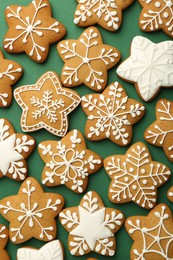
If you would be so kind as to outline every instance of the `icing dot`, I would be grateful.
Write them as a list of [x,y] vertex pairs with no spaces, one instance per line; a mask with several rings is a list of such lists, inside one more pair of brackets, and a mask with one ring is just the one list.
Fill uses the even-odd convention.
[[155,5],[158,9],[161,5],[160,2],[156,2]]
[[131,173],[134,172],[134,168],[131,167],[129,170]]
[[168,18],[169,14],[166,12],[164,12],[163,15],[164,18]]
[[142,182],[143,184],[147,184],[147,180],[143,180]]
[[137,188],[136,184],[135,186],[134,184],[132,187],[133,190],[136,190]]
[[129,178],[127,177],[125,177],[124,180],[126,182],[128,182]]

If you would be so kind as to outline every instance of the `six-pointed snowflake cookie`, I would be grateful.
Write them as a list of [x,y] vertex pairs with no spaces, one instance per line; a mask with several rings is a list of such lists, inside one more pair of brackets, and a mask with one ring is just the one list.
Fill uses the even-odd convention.
[[7,7],[5,12],[6,18],[9,28],[5,36],[4,41],[4,49],[11,53],[19,53],[24,52],[33,60],[40,63],[45,61],[48,55],[49,51],[49,45],[53,43],[58,41],[63,38],[66,32],[65,27],[56,20],[51,17],[51,8],[50,4],[48,0],[33,0],[27,7],[23,6],[13,5]]
[[99,254],[109,256],[113,256],[115,252],[116,247],[116,243],[114,233],[118,231],[121,227],[124,221],[124,217],[121,211],[111,208],[106,208],[103,203],[101,199],[97,193],[93,191],[89,191],[86,195],[84,195],[78,207],[73,207],[64,209],[59,215],[60,220],[65,229],[69,232],[68,245],[71,255],[81,256],[90,252],[94,251]]
[[43,171],[42,176],[42,183],[47,186],[51,186],[66,185],[70,189],[77,193],[81,193],[86,190],[88,182],[88,175],[94,173],[102,167],[102,160],[100,156],[94,152],[87,149],[85,141],[81,132],[75,129],[71,131],[64,137],[59,141],[44,141],[39,144],[39,153],[42,159],[46,164]]
[[37,84],[23,86],[15,89],[14,94],[15,99],[23,110],[21,118],[21,127],[24,132],[33,132],[43,128],[55,135],[59,136],[63,136],[67,133],[68,125],[67,115],[75,109],[79,104],[81,100],[77,92],[62,87],[60,80],[58,76],[55,72],[49,71],[44,74],[36,83]]
[[165,153],[169,160],[173,162],[173,102],[170,101],[165,99],[162,99],[157,102],[156,109],[156,121],[151,124],[146,130],[144,134],[145,140],[151,144],[161,147],[163,147]]
[[161,87],[173,87],[173,41],[166,41],[155,44],[146,38],[141,36],[136,36],[133,40],[131,46],[131,53],[129,58],[128,58],[118,67],[117,72],[118,76],[124,80],[135,84],[136,89],[140,97],[145,101],[151,101],[156,96],[159,91]]
[[172,0],[138,0],[141,5],[143,8],[139,19],[139,23],[140,29],[146,32],[150,32],[157,31],[161,29],[168,35],[173,38],[173,4]]
[[61,242],[59,240],[55,240],[46,244],[38,250],[39,249],[33,248],[23,247],[17,250],[17,260],[56,260],[64,260],[63,246]]
[[169,260],[173,259],[173,216],[171,211],[166,204],[160,204],[153,208],[147,216],[136,216],[130,217],[126,220],[125,225],[126,229],[128,233],[134,241],[131,249],[130,258],[132,260],[152,259],[163,260]]
[[11,104],[12,100],[12,91],[11,86],[15,84],[18,81],[22,75],[22,67],[17,63],[11,60],[8,60],[4,58],[2,53],[0,49],[0,107],[5,108],[9,106]]
[[23,181],[27,176],[27,171],[28,173],[27,167],[26,158],[30,155],[33,150],[35,146],[35,141],[32,136],[22,134],[20,133],[16,133],[11,124],[7,119],[0,118],[0,178],[6,176],[11,179],[19,181]]
[[143,116],[145,112],[145,107],[139,102],[135,100],[128,98],[127,94],[121,85],[117,82],[110,85],[106,88],[102,94],[93,94],[87,95],[82,97],[82,107],[87,116],[87,121],[85,129],[86,136],[89,140],[94,141],[102,140],[108,138],[119,145],[124,146],[130,143],[132,136],[132,125],[138,122]]
[[122,11],[130,5],[132,4],[133,0],[81,0],[76,0],[78,3],[77,10],[76,8],[74,23],[78,25],[84,27],[96,24],[98,24],[104,28],[110,31],[114,31],[118,30],[122,22]]
[[57,216],[62,209],[64,205],[64,198],[60,195],[56,193],[45,193],[42,188],[38,181],[32,177],[28,177],[22,184],[17,195],[10,196],[2,199],[0,202],[0,212],[2,216],[10,222],[9,232],[10,240],[15,244],[19,244],[25,242],[33,237],[43,241],[50,241],[56,238],[57,232],[55,217]]
[[149,209],[153,208],[156,204],[157,198],[157,188],[165,183],[169,178],[171,173],[168,167],[163,164],[159,162],[152,161],[151,156],[146,146],[142,142],[138,142],[131,146],[128,150],[125,155],[116,155],[107,157],[104,161],[104,167],[107,173],[112,180],[108,192],[108,196],[111,201],[115,203],[124,203],[128,202],[133,201],[143,208]]
[[60,56],[65,63],[62,71],[61,78],[63,84],[68,87],[72,87],[77,86],[83,83],[91,89],[96,91],[100,91],[104,89],[106,85],[107,81],[107,71],[115,65],[120,59],[120,52],[116,49],[108,45],[103,44],[102,39],[100,33],[96,27],[90,27],[81,34],[78,40],[65,40],[60,42],[57,47],[58,52]]
[[10,260],[10,258],[5,248],[8,240],[9,232],[7,227],[1,224],[0,225],[0,259],[5,260]]
[[167,195],[169,200],[172,202],[173,202],[173,185],[168,191]]

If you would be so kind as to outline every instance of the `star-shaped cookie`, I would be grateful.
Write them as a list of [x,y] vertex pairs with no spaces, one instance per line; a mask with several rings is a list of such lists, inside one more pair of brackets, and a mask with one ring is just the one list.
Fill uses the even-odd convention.
[[90,191],[84,195],[78,207],[73,207],[64,209],[59,215],[60,220],[65,229],[69,232],[68,245],[71,254],[73,255],[80,256],[88,253],[94,251],[99,254],[109,256],[113,256],[115,252],[116,246],[115,238],[114,233],[118,231],[121,227],[124,221],[124,217],[121,211],[111,208],[106,208],[98,194],[94,191]]
[[12,126],[10,122],[6,119],[1,118],[0,121],[0,178],[6,176],[11,179],[19,181],[23,181],[27,176],[27,167],[26,158],[30,155],[33,150],[35,146],[35,141],[31,136],[22,134],[20,133],[16,133]]
[[36,179],[29,177],[22,184],[17,195],[12,196],[4,198],[0,201],[0,212],[2,216],[10,222],[9,232],[10,240],[15,244],[19,244],[25,242],[33,237],[43,241],[49,241],[54,239],[57,235],[55,218],[62,209],[64,204],[64,200],[62,196],[56,193],[45,193],[40,185]]
[[131,44],[131,52],[130,57],[125,60],[117,69],[117,73],[119,77],[129,82],[134,83],[137,91],[140,97],[145,101],[151,101],[158,93],[161,87],[173,87],[173,41],[166,41],[155,44],[146,38],[141,36],[135,36]]
[[9,28],[5,36],[4,41],[4,49],[11,53],[19,53],[24,52],[33,60],[40,63],[45,61],[48,55],[49,51],[49,45],[60,40],[65,35],[66,31],[64,26],[55,19],[51,17],[51,8],[50,4],[48,0],[33,0],[27,7],[18,5],[7,6],[5,14],[6,18]]
[[72,87],[77,86],[83,83],[91,89],[96,91],[100,91],[104,89],[106,85],[107,81],[107,71],[115,65],[120,59],[120,53],[118,50],[111,46],[103,44],[102,39],[100,33],[96,27],[89,27],[82,33],[78,40],[65,40],[60,42],[57,47],[58,52],[60,56],[65,63],[62,71],[61,78],[63,84],[68,87]]
[[77,10],[76,8],[74,23],[78,25],[83,27],[92,25],[97,24],[110,31],[114,31],[118,30],[121,25],[122,21],[122,11],[126,8],[131,4],[132,4],[133,0],[117,0],[86,0],[76,0],[78,3]]
[[132,125],[138,122],[143,116],[145,112],[145,107],[139,102],[135,100],[128,98],[127,94],[123,88],[118,82],[114,82],[106,88],[102,94],[90,94],[82,97],[82,107],[87,116],[87,122],[85,128],[86,137],[92,141],[102,140],[108,138],[115,143],[122,146],[129,144],[132,138]]
[[5,59],[3,55],[1,49],[0,51],[0,107],[4,108],[9,106],[11,104],[12,98],[12,91],[11,86],[15,84],[20,78],[22,75],[22,67],[17,63],[11,60],[9,60]]
[[170,201],[173,202],[173,185],[168,191],[167,195]]
[[162,29],[164,33],[173,38],[173,4],[172,0],[138,0],[142,7],[143,7],[142,11],[140,15],[139,22],[140,29],[146,32],[150,32],[157,31],[161,29]]
[[160,204],[153,208],[147,216],[136,216],[130,217],[126,220],[125,225],[126,229],[128,233],[134,241],[131,250],[130,255],[130,259],[134,260],[139,259],[137,260],[144,259],[151,259],[164,260],[173,259],[173,216],[171,211],[166,204]]
[[173,162],[173,104],[170,100],[162,99],[157,102],[156,109],[156,121],[151,124],[146,130],[144,134],[145,140],[151,144],[161,147],[163,147],[165,153],[169,160]]
[[88,175],[92,174],[98,170],[102,167],[102,160],[100,156],[94,152],[87,149],[85,141],[81,132],[75,129],[71,131],[64,137],[59,141],[44,141],[39,144],[38,150],[40,155],[42,159],[46,164],[43,170],[42,175],[42,183],[48,186],[53,186],[64,185],[73,191],[78,193],[82,193],[87,188],[88,180]]
[[6,249],[5,248],[8,240],[9,232],[7,227],[1,224],[0,225],[0,256],[2,260],[10,260],[10,258],[8,254]]
[[149,209],[153,208],[156,204],[157,198],[157,188],[164,184],[169,178],[171,173],[169,168],[163,164],[159,162],[152,161],[150,153],[146,146],[141,142],[139,142],[132,145],[127,151],[125,155],[114,155],[107,157],[104,161],[104,166],[105,170],[111,179],[111,183],[109,187],[108,194],[110,200],[115,203],[124,203],[132,201],[144,208]]
[[23,86],[18,88],[14,90],[14,96],[17,102],[23,110],[21,118],[21,127],[24,132],[33,132],[43,128],[55,135],[59,136],[63,136],[67,133],[68,125],[67,115],[75,109],[79,104],[81,100],[79,95],[76,92],[62,87],[60,80],[58,76],[55,72],[49,71],[42,75],[42,77],[35,83],[37,84]]

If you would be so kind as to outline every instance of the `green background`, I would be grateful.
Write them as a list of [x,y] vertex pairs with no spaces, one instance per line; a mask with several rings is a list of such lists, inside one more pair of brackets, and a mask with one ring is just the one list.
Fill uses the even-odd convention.
[[[115,33],[109,32],[98,26],[103,38],[104,43],[111,45],[119,49],[122,55],[122,60],[128,57],[131,43],[134,36],[138,35],[142,35],[150,39],[155,42],[171,39],[162,32],[145,33],[141,32],[138,26],[138,19],[140,14],[141,8],[138,2],[134,1],[132,5],[123,12],[123,22],[121,28]],[[63,64],[56,50],[56,44],[51,46],[49,56],[46,62],[42,64],[38,64],[30,59],[24,54],[9,54],[3,51],[5,58],[13,60],[22,65],[24,69],[24,75],[14,87],[35,83],[40,76],[48,70],[56,71],[60,76]],[[134,215],[147,215],[148,210],[143,209],[133,203],[123,204],[117,205],[110,202],[107,195],[110,180],[103,168],[101,170],[89,177],[89,184],[87,190],[96,190],[103,200],[106,207],[111,207],[119,209],[124,213],[126,217]],[[76,26],[73,22],[73,17],[77,4],[75,0],[50,0],[53,12],[53,16],[64,24],[67,30],[66,39],[78,38],[84,29]],[[161,98],[173,98],[173,89],[162,89],[156,98],[152,102],[148,103],[142,102],[146,107],[146,114],[141,121],[134,126],[134,134],[131,144],[140,141],[145,142],[143,136],[144,131],[155,119],[155,106],[157,101]],[[109,140],[105,140],[97,142],[91,142],[87,140],[88,148],[98,153],[104,158],[113,154],[124,154],[129,147],[120,147]],[[116,254],[109,259],[126,260],[130,259],[130,250],[132,243],[132,239],[128,236],[124,227],[116,234],[117,246]],[[6,109],[0,109],[0,117],[4,117],[10,120],[17,132],[22,132],[20,124],[21,109],[13,99],[12,105]],[[3,49],[3,38],[7,30],[7,26],[4,15],[5,8],[10,4],[25,5],[29,4],[31,0],[0,0],[0,48]],[[44,187],[44,191],[58,193],[64,196],[66,202],[65,207],[78,205],[83,195],[79,195],[69,190],[64,186],[49,188]],[[38,154],[37,147],[28,160],[29,176],[35,177],[40,183],[42,170],[44,165]],[[69,115],[69,130],[76,128],[84,133],[86,117],[80,106],[76,110]],[[7,196],[12,195],[17,193],[21,184],[5,177],[0,180],[0,199]],[[118,80],[123,86],[131,98],[141,101],[137,94],[134,86],[120,80],[116,74],[116,66],[108,72],[108,84]],[[24,244],[14,245],[10,242],[6,246],[12,260],[16,260],[16,252],[18,247],[27,246],[40,247],[45,243],[32,239]],[[166,157],[162,149],[151,145],[147,144],[154,160],[159,161],[167,165],[171,169],[173,165]],[[65,249],[65,255],[67,260],[72,260],[77,259],[75,256],[71,256],[67,247],[68,234],[57,220],[58,232],[56,237],[63,242]],[[158,202],[166,202],[173,210],[173,206],[168,200],[166,196],[167,190],[173,183],[173,176],[167,183],[159,189]],[[59,140],[59,138],[48,133],[45,129],[31,134],[36,139],[37,145],[44,140]],[[83,85],[75,88],[81,96],[92,92],[90,89]],[[101,256],[91,252],[89,255],[77,258],[79,259],[85,259],[88,257],[95,257],[99,259],[108,259],[108,257]],[[0,215],[0,223],[9,224]]]

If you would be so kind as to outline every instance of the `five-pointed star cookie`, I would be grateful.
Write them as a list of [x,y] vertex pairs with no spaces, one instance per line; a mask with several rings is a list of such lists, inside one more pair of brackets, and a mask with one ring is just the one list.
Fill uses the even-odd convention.
[[61,223],[64,227],[69,233],[68,244],[70,252],[73,255],[80,256],[88,253],[94,251],[100,254],[108,256],[113,256],[115,252],[116,246],[115,238],[114,233],[118,231],[121,227],[124,221],[124,217],[121,211],[111,208],[106,208],[98,194],[94,191],[90,191],[84,195],[78,207],[67,208],[60,212],[59,216]]
[[8,240],[9,232],[5,225],[0,224],[0,258],[3,260],[10,260],[10,258],[5,248]]
[[157,31],[161,29],[168,35],[173,38],[173,4],[172,0],[138,0],[141,5],[143,8],[139,19],[139,23],[140,29],[144,31],[149,32]]
[[104,89],[106,85],[107,81],[107,71],[115,65],[119,61],[120,57],[120,52],[116,49],[108,45],[103,44],[101,35],[96,27],[90,27],[81,34],[78,40],[67,40],[61,41],[58,45],[57,49],[60,56],[65,63],[62,71],[61,78],[62,81],[65,86],[72,87],[77,86],[83,83],[90,88],[96,91],[100,91]]
[[115,82],[108,86],[101,95],[99,94],[93,94],[87,95],[82,97],[82,107],[87,116],[87,121],[85,129],[86,137],[90,140],[94,141],[101,140],[108,138],[112,141],[122,146],[129,144],[132,138],[132,125],[138,122],[143,116],[145,112],[145,107],[141,103],[129,98],[126,93],[122,86],[117,82]]
[[87,149],[85,141],[81,132],[75,129],[71,131],[64,137],[59,141],[44,141],[39,144],[39,153],[41,157],[46,164],[43,171],[42,176],[42,183],[47,186],[51,186],[66,185],[70,189],[78,193],[82,193],[87,188],[88,180],[88,175],[92,174],[98,170],[102,167],[102,160],[100,156],[94,152]]
[[157,146],[162,147],[163,147],[165,153],[169,160],[173,162],[173,102],[170,101],[165,99],[162,99],[157,102],[156,109],[156,121],[151,124],[146,130],[144,134],[145,140],[150,143]]
[[81,0],[76,0],[78,3],[77,10],[76,8],[74,23],[78,25],[79,26],[88,26],[96,24],[98,24],[104,28],[110,31],[114,31],[118,30],[122,22],[122,10],[126,8],[131,4],[132,4],[133,0]]
[[117,69],[117,74],[123,79],[129,82],[134,83],[138,93],[144,101],[150,101],[156,96],[159,91],[161,87],[173,87],[173,41],[166,41],[156,44],[152,42],[146,38],[141,36],[136,36],[133,40],[131,46],[131,52],[130,57],[125,60]]
[[173,259],[173,216],[171,211],[166,204],[160,204],[153,208],[147,216],[136,216],[130,217],[126,220],[125,225],[126,229],[128,233],[134,241],[133,245],[131,249],[130,258],[131,260],[150,259],[164,260]]
[[11,86],[15,84],[20,78],[22,75],[22,67],[17,63],[11,60],[8,60],[4,58],[2,53],[0,49],[0,107],[4,107],[3,108],[7,107],[11,104],[12,98],[12,91]]
[[56,230],[56,223],[55,218],[62,209],[64,204],[64,200],[62,196],[56,193],[45,193],[40,185],[36,179],[30,177],[25,180],[22,184],[17,195],[12,196],[4,198],[0,201],[0,212],[4,218],[10,222],[9,232],[10,240],[15,244],[23,243],[33,237],[45,241],[49,241],[55,238],[57,233]]
[[168,191],[167,195],[170,201],[173,202],[173,185]]
[[21,118],[21,127],[24,132],[32,132],[44,128],[53,134],[59,136],[63,136],[67,133],[68,125],[67,115],[75,109],[79,104],[81,100],[79,95],[76,92],[62,87],[60,80],[58,76],[55,72],[49,71],[43,75],[36,83],[37,84],[23,86],[18,88],[14,90],[14,96],[16,100],[23,110]]
[[27,7],[18,5],[14,5],[6,7],[6,20],[8,24],[9,28],[5,36],[4,41],[4,49],[11,53],[19,53],[24,52],[33,60],[40,63],[45,61],[48,55],[49,49],[49,45],[60,40],[64,36],[66,32],[65,27],[56,20],[51,17],[51,8],[50,4],[48,0],[33,0]]
[[27,176],[27,167],[26,158],[30,155],[33,150],[35,146],[35,141],[31,136],[18,133],[14,131],[13,127],[7,119],[2,119],[1,117],[0,122],[0,178],[6,176],[9,178],[19,181],[23,181]]
[[131,146],[128,150],[125,155],[116,155],[107,157],[104,161],[104,167],[107,173],[112,180],[109,188],[108,195],[110,200],[115,203],[125,203],[131,201],[133,201],[142,207],[149,209],[154,207],[156,205],[157,193],[157,188],[165,183],[169,178],[171,173],[168,167],[163,164],[159,162],[152,161],[151,156],[146,146],[142,142],[138,142]]

